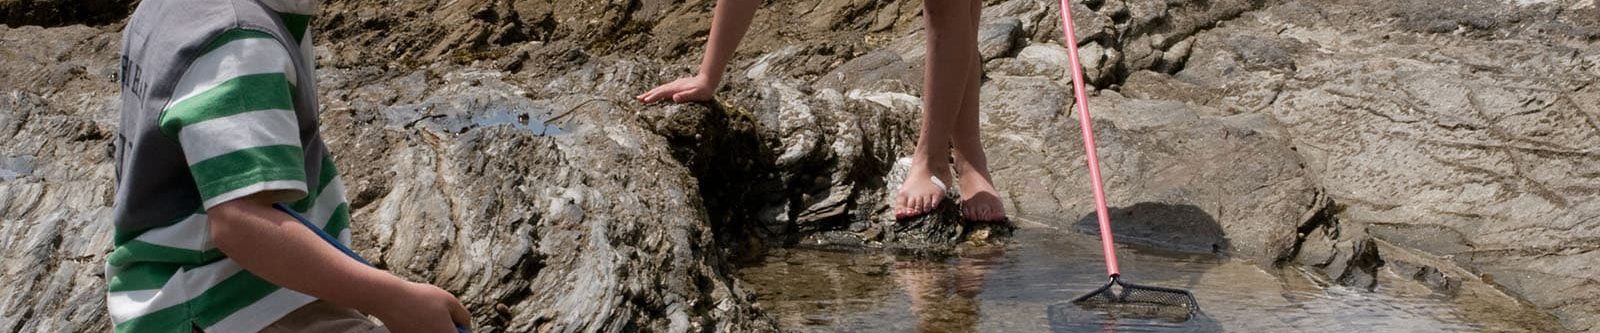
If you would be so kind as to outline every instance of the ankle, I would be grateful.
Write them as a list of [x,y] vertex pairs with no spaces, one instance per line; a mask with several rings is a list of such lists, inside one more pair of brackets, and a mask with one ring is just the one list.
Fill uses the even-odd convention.
[[921,172],[937,175],[941,175],[948,174],[952,166],[952,165],[948,160],[928,159],[916,160],[918,159],[913,159],[910,171],[914,173]]

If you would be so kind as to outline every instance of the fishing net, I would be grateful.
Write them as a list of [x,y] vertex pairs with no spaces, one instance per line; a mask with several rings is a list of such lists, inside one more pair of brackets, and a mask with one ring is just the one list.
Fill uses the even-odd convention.
[[1105,313],[1119,318],[1155,320],[1175,323],[1187,321],[1199,311],[1199,305],[1191,293],[1185,290],[1132,284],[1123,282],[1119,279],[1114,278],[1105,285],[1072,301],[1086,310]]

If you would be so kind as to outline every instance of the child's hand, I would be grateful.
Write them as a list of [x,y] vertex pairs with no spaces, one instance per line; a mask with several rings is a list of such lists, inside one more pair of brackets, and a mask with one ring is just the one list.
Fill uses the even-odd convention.
[[682,78],[655,88],[643,94],[636,97],[639,101],[646,103],[652,103],[669,99],[676,103],[680,103],[711,100],[718,82],[699,76]]
[[470,314],[454,295],[433,285],[418,283],[410,283],[406,288],[395,293],[394,297],[384,310],[384,313],[374,313],[392,333],[457,333],[456,327],[470,328]]

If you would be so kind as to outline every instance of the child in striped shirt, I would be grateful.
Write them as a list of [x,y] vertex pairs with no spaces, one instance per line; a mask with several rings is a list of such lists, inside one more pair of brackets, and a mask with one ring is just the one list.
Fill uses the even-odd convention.
[[[455,325],[466,326],[471,316],[453,295],[435,286],[411,282],[350,259],[273,204],[284,204],[339,241],[348,243],[350,213],[339,174],[319,133],[310,22],[318,0],[144,0],[125,27],[123,44],[121,120],[116,143],[118,182],[113,220],[115,248],[106,261],[109,310],[117,332],[456,332]],[[377,326],[356,310],[377,316],[387,327]]]

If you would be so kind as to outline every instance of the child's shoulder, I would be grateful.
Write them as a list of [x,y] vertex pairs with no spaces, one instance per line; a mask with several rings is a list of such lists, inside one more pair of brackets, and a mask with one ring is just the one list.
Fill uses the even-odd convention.
[[[179,78],[188,64],[211,50],[218,41],[229,37],[231,32],[247,31],[256,36],[266,36],[288,41],[291,35],[280,26],[275,12],[254,0],[147,0],[141,2],[133,13],[123,31],[124,71],[133,71],[124,83],[137,86],[171,84]],[[151,89],[130,89],[141,95],[147,90],[159,97],[163,89]]]
[[287,37],[278,27],[276,12],[257,1],[251,0],[147,0],[141,2],[131,16],[124,31],[125,38],[142,40],[146,43],[130,45],[147,47],[158,46],[171,47],[175,44],[203,44],[227,31],[244,29],[263,32],[279,37]]

